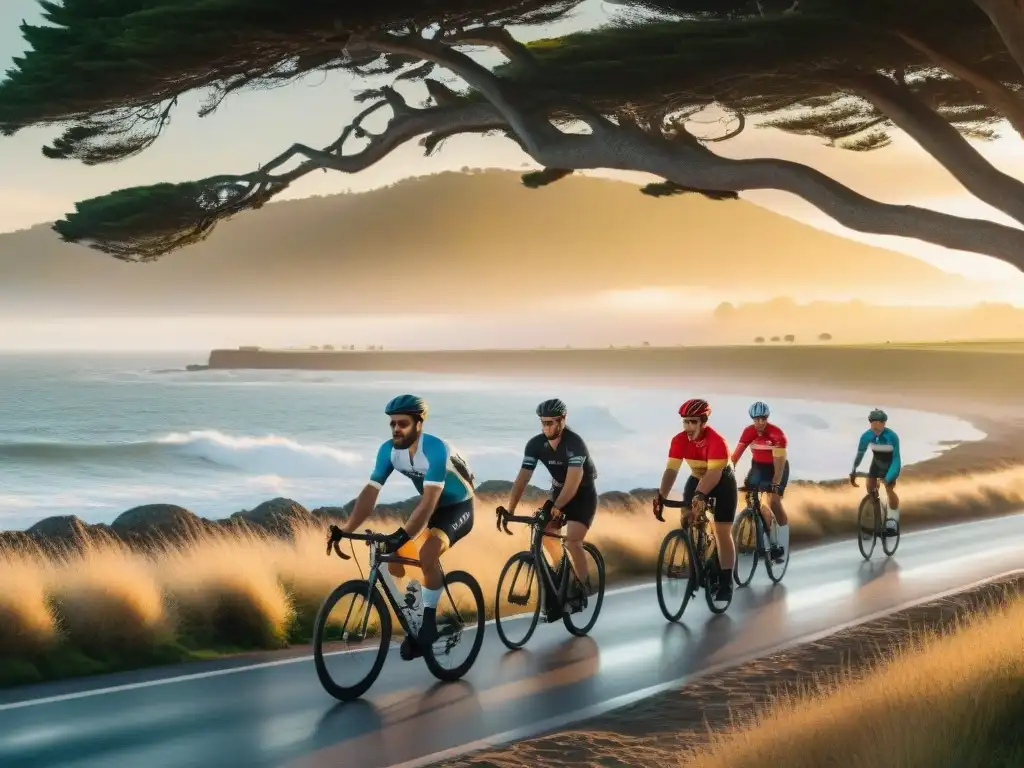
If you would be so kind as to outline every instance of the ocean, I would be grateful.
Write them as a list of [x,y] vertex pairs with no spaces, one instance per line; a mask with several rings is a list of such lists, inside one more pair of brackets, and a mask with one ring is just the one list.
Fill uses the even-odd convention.
[[[585,438],[597,463],[600,492],[657,485],[671,436],[682,427],[676,411],[683,399],[699,393],[713,404],[712,424],[733,444],[749,420],[745,409],[758,393],[740,396],[664,388],[604,386],[570,382],[389,372],[225,371],[186,372],[183,366],[205,356],[200,353],[0,355],[0,529],[21,530],[47,516],[74,514],[88,522],[109,522],[130,507],[150,503],[175,503],[206,517],[223,517],[276,496],[290,497],[308,507],[346,504],[366,482],[377,447],[390,436],[383,406],[392,395],[413,390],[431,404],[427,430],[449,441],[465,456],[479,481],[514,479],[526,440],[540,430],[533,410],[539,400],[559,396],[569,405],[569,424]],[[877,403],[839,403],[773,398],[773,418],[790,438],[791,479],[821,480],[847,475],[868,410]],[[900,434],[905,463],[923,460],[941,452],[940,440],[978,441],[985,435],[963,419],[889,407],[890,425]],[[395,473],[383,489],[381,501],[401,500],[415,494],[410,481]],[[546,471],[539,467],[532,482],[547,487]]]

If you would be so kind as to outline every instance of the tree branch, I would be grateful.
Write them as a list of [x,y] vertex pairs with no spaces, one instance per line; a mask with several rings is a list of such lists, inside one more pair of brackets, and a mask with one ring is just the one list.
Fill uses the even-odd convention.
[[[177,249],[206,239],[217,223],[245,210],[258,209],[298,179],[315,170],[326,168],[352,174],[374,165],[399,146],[419,135],[453,134],[505,127],[505,121],[489,103],[468,101],[421,109],[411,107],[392,89],[382,89],[382,100],[366,108],[344,129],[338,139],[320,150],[296,143],[252,173],[241,175],[219,175],[198,181],[128,189],[78,203],[74,212],[52,226],[64,241],[81,243],[125,261],[149,262]],[[382,134],[368,134],[361,126],[362,119],[388,104],[396,112]],[[341,154],[346,140],[352,135],[369,137],[369,144],[351,156]],[[276,172],[297,157],[306,159],[287,172]]]
[[564,134],[553,126],[546,116],[538,115],[518,98],[514,88],[503,82],[485,67],[466,55],[443,43],[418,37],[385,34],[365,38],[365,44],[379,52],[418,57],[444,67],[460,77],[471,87],[481,93],[498,111],[513,131],[521,138],[529,153],[543,165],[553,165],[540,157],[546,147],[558,141]]
[[922,40],[906,32],[898,31],[895,33],[908,44],[926,56],[938,66],[977,89],[986,99],[989,105],[1003,115],[1020,135],[1024,138],[1024,101],[1002,83],[932,47]]
[[489,46],[497,49],[514,65],[528,71],[539,69],[539,64],[537,60],[525,45],[516,40],[505,27],[478,27],[468,30],[463,30],[443,36],[440,41],[448,45],[459,45],[464,44]]
[[848,87],[872,104],[915,140],[920,146],[940,163],[975,197],[1024,224],[1024,184],[994,167],[945,119],[923,103],[910,91],[881,74],[870,72],[852,74],[843,72],[830,77],[837,85]]

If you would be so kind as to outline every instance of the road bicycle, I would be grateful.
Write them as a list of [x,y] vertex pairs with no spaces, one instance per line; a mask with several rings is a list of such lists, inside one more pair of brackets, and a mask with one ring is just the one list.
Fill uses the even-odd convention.
[[[728,602],[719,603],[714,599],[722,577],[722,569],[719,562],[718,549],[713,527],[709,524],[712,518],[716,500],[709,497],[706,511],[691,522],[686,520],[684,513],[680,514],[680,527],[669,532],[662,542],[657,561],[658,576],[656,587],[659,606],[667,621],[675,622],[679,620],[692,597],[698,589],[703,588],[709,609],[716,614],[724,613],[731,603],[731,597]],[[670,597],[677,597],[682,590],[682,601],[680,607],[674,611],[669,608],[668,601]],[[687,509],[683,501],[663,499],[664,507]]]
[[[770,490],[771,484],[761,484],[755,487],[744,485],[737,490],[746,494],[746,506],[736,519],[732,533],[736,548],[736,566],[734,570],[734,580],[741,587],[749,584],[756,570],[759,558],[763,558],[769,579],[776,584],[780,582],[788,568],[790,553],[787,546],[781,563],[776,563],[764,546],[765,526],[762,515],[761,494]],[[775,534],[778,523],[769,505],[771,533]],[[746,556],[750,556],[749,568],[740,565]],[[745,579],[740,573],[746,573]]]
[[[896,525],[895,532],[888,532],[887,527],[889,513],[887,497],[879,492],[882,484],[880,480],[873,491],[867,491],[859,506],[858,513],[858,547],[864,560],[870,560],[877,543],[881,539],[883,551],[888,556],[892,556],[898,548],[901,534],[899,520],[894,521]],[[866,473],[855,473],[856,476],[867,478]]]
[[[542,507],[531,516],[513,516],[503,507],[496,508],[497,528],[512,536],[508,522],[530,525],[531,548],[511,555],[499,575],[495,603],[495,625],[502,642],[511,650],[521,648],[533,635],[540,621],[542,605],[546,607],[544,621],[551,624],[561,618],[566,629],[575,636],[586,636],[596,623],[604,599],[606,576],[604,558],[596,546],[589,542],[583,542],[583,549],[590,560],[586,582],[582,583],[576,575],[567,552],[564,535],[545,531],[551,515]],[[551,567],[545,555],[542,543],[545,537],[558,538],[562,551],[557,569]],[[506,603],[515,606],[529,606],[532,588],[536,585],[536,599],[532,609],[504,615],[502,597],[506,592],[506,579],[512,573],[507,588]],[[576,617],[593,604],[593,614],[587,622],[578,624]],[[516,641],[511,634],[517,627],[516,621],[525,626],[525,634]],[[596,589],[591,588],[595,574],[597,579]]]
[[[364,534],[346,532],[331,524],[327,545],[327,556],[333,551],[342,560],[353,559],[338,548],[342,539],[366,542],[369,550],[369,578],[352,579],[341,584],[325,599],[318,612],[314,626],[314,660],[318,678],[328,694],[342,701],[353,700],[363,695],[378,677],[385,662],[393,631],[391,608],[407,638],[418,647],[429,670],[440,681],[455,681],[464,676],[473,665],[481,649],[484,638],[485,607],[481,588],[473,576],[464,570],[443,574],[445,594],[451,607],[438,605],[436,612],[437,636],[432,644],[419,644],[418,638],[421,616],[409,599],[400,604],[397,597],[402,594],[386,566],[391,562],[419,568],[420,561],[384,552],[389,535],[366,530]],[[375,630],[378,634],[376,656],[370,672],[359,682],[350,686],[338,685],[329,673],[324,657],[332,655],[330,644],[336,642],[366,642],[372,638]],[[460,583],[469,589],[474,605],[460,608],[452,597],[450,586]],[[328,620],[333,608],[346,596],[354,598],[341,625]],[[450,669],[441,663],[452,655],[452,651],[466,642],[470,643],[468,658]],[[348,629],[356,602],[362,602],[366,607],[354,629]],[[402,655],[406,661],[414,657],[403,644]],[[377,624],[370,623],[371,609],[377,612]]]

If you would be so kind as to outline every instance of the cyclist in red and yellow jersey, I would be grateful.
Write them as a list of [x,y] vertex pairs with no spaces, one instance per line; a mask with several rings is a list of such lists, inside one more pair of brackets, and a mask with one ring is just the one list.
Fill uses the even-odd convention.
[[703,399],[689,399],[680,407],[679,413],[683,418],[683,430],[671,439],[668,460],[654,504],[654,515],[661,520],[664,498],[671,491],[682,463],[686,461],[691,473],[684,488],[683,502],[691,507],[691,515],[703,514],[709,498],[715,498],[714,526],[722,574],[715,597],[716,601],[728,601],[732,595],[735,552],[731,531],[736,512],[738,494],[734,471],[729,462],[730,456],[727,443],[722,435],[706,424],[712,408]]
[[[768,485],[770,489],[765,492],[766,500],[778,523],[778,528],[769,535],[770,521],[764,506],[761,510],[765,525],[765,548],[774,562],[781,563],[789,543],[789,533],[788,518],[781,501],[789,478],[789,463],[787,455],[787,438],[781,429],[768,421],[770,410],[766,403],[759,401],[751,405],[748,411],[753,423],[744,429],[731,459],[733,469],[747,447],[751,446],[752,464],[743,484],[753,487]],[[778,540],[774,543],[770,542],[772,537]]]

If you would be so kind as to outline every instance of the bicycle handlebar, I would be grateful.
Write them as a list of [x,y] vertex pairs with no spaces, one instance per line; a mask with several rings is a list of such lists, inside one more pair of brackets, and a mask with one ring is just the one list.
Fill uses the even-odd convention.
[[497,530],[502,531],[509,535],[515,535],[508,528],[508,522],[527,524],[532,526],[540,524],[544,515],[544,509],[540,508],[531,516],[515,516],[502,506],[496,507],[496,526]]
[[760,484],[751,486],[747,485],[743,485],[738,488],[738,492],[745,493],[756,491],[762,493],[771,491],[772,483],[762,483]]
[[342,531],[338,526],[332,524],[329,528],[329,536],[327,542],[326,555],[330,555],[332,548],[337,556],[344,560],[348,560],[352,557],[341,551],[338,545],[342,539],[346,539],[365,541],[369,547],[372,543],[378,544],[382,543],[390,537],[386,534],[376,533],[369,529],[363,534]]

